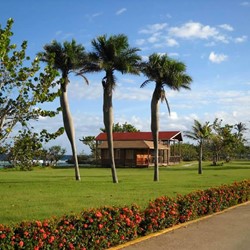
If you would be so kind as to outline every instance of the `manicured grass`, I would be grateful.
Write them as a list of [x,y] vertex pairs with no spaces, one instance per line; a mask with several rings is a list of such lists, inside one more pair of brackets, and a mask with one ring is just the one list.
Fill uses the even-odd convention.
[[160,182],[153,182],[153,168],[147,169],[117,169],[119,184],[113,184],[111,178],[111,173],[110,169],[95,168],[81,168],[81,175],[82,181],[78,182],[74,180],[74,169],[64,169],[38,168],[33,171],[28,172],[4,170],[0,170],[0,204],[1,208],[0,217],[0,224],[11,224],[26,220],[43,219],[70,213],[76,213],[85,208],[90,208],[115,205],[127,205],[135,203],[142,207],[146,205],[149,200],[165,195],[170,196],[175,196],[181,194],[189,193],[194,190],[203,189],[224,184],[228,184],[246,179],[250,179],[250,161],[238,161],[225,164],[223,166],[211,167],[208,162],[203,164],[203,175],[197,175],[197,163],[183,163],[179,166],[165,167],[160,168]]

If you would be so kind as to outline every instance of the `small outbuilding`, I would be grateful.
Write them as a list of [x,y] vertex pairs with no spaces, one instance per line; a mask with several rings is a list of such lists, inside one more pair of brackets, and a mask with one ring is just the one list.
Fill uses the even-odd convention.
[[[114,150],[115,162],[117,166],[138,167],[148,167],[154,164],[154,150],[152,132],[114,132],[113,135],[113,142]],[[160,165],[169,165],[179,163],[181,158],[180,149],[180,142],[183,142],[181,131],[159,131],[159,143],[158,147],[159,151],[159,156],[158,161]],[[110,165],[108,150],[107,135],[106,133],[100,133],[96,138],[96,145],[98,150],[100,150],[101,164],[102,166],[106,166]]]

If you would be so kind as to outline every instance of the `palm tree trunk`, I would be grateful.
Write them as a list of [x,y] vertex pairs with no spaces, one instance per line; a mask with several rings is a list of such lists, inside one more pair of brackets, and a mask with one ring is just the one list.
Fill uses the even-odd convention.
[[159,107],[159,95],[157,89],[155,89],[152,97],[151,104],[151,130],[153,139],[154,149],[154,181],[159,181],[159,176],[158,157],[158,150],[159,132],[159,113],[158,115]]
[[65,85],[61,87],[60,104],[61,104],[63,119],[64,127],[68,138],[70,142],[75,165],[75,179],[79,181],[81,180],[80,175],[79,167],[78,163],[76,147],[75,142],[75,134],[73,120],[70,112],[67,94],[66,87],[68,80],[69,79],[65,78]]
[[199,147],[199,161],[198,170],[198,174],[202,174],[202,142],[200,142]]
[[114,155],[113,140],[112,127],[113,129],[113,116],[112,97],[112,88],[106,83],[104,87],[103,104],[103,114],[104,124],[107,135],[108,144],[109,156],[111,166],[111,170],[113,183],[118,183],[118,180],[116,171]]

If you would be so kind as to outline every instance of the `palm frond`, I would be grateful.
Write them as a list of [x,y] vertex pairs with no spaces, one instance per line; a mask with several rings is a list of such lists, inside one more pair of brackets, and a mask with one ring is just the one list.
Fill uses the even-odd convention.
[[150,81],[152,80],[148,79],[146,80],[141,84],[140,88],[142,88],[146,86],[149,82],[152,82]]
[[166,102],[169,114],[170,115],[171,115],[170,106],[166,96],[165,97],[165,102]]

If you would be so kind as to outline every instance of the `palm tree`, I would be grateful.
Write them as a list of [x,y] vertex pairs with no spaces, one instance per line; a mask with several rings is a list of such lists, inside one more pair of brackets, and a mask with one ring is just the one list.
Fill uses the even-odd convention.
[[93,71],[104,71],[106,75],[102,78],[103,94],[103,119],[108,141],[109,155],[110,160],[113,183],[118,183],[115,165],[113,145],[113,134],[112,136],[113,119],[112,92],[116,85],[116,79],[114,75],[115,70],[116,71],[123,73],[140,74],[139,66],[141,58],[137,53],[139,49],[129,47],[128,38],[122,34],[118,35],[112,35],[108,39],[106,35],[100,36],[92,40],[93,52],[89,53],[89,59],[92,64],[89,68],[82,69],[84,72],[92,70]]
[[185,73],[186,67],[184,63],[180,62],[174,60],[169,58],[166,54],[160,55],[155,53],[151,55],[150,54],[148,62],[142,64],[142,72],[148,79],[142,83],[141,87],[145,86],[151,81],[155,82],[155,88],[152,96],[151,103],[151,129],[153,138],[154,146],[154,154],[155,158],[154,165],[154,181],[159,181],[158,155],[159,114],[159,101],[166,101],[169,113],[170,113],[170,108],[167,100],[166,95],[164,88],[166,86],[174,90],[180,90],[181,88],[190,89],[189,85],[193,79]]
[[248,130],[246,124],[245,124],[241,122],[238,123],[234,125],[236,126],[234,126],[237,132],[237,134],[238,138],[242,141],[244,141],[243,137],[243,133]]
[[194,124],[192,127],[192,131],[187,131],[185,132],[185,136],[193,140],[199,141],[198,142],[199,150],[199,161],[198,170],[198,174],[202,174],[202,151],[204,142],[211,137],[212,126],[213,125],[208,123],[210,122],[205,122],[205,124],[201,124],[198,120],[194,120]]
[[[86,57],[85,48],[81,45],[76,44],[75,40],[68,42],[66,41],[62,44],[54,40],[51,44],[47,44],[43,47],[45,51],[40,53],[42,61],[47,62],[53,60],[54,66],[57,70],[61,71],[60,88],[60,103],[62,111],[64,127],[68,138],[70,142],[75,165],[75,176],[76,180],[80,180],[80,174],[77,156],[77,153],[75,141],[75,134],[73,121],[69,107],[69,104],[67,94],[67,89],[69,82],[69,75],[71,72],[75,72],[85,63]],[[82,75],[86,82],[88,83],[87,79]]]

